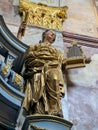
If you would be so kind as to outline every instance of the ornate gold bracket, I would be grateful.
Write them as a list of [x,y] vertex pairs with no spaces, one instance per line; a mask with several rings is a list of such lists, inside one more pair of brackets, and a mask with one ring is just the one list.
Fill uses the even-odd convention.
[[[61,7],[56,7],[48,6],[44,4],[38,3],[38,4],[31,2],[27,0],[20,0],[19,11],[21,15],[22,13],[22,21],[27,22],[27,24],[35,26],[43,27],[53,29],[60,30],[62,29],[62,25],[65,19],[67,19],[67,14],[66,12],[68,8],[67,6]],[[29,16],[28,17],[26,16],[27,12],[29,12]]]

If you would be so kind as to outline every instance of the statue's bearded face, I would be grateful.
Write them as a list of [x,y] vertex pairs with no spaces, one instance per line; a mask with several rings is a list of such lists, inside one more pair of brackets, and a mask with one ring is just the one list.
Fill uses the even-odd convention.
[[45,35],[45,39],[43,39],[49,42],[52,43],[55,41],[56,35],[54,31],[50,30],[46,32]]

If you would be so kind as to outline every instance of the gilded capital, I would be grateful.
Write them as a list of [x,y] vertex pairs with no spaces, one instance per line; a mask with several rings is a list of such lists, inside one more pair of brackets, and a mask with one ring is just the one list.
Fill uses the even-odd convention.
[[[67,11],[68,7],[66,6],[62,7],[58,7],[50,6],[40,3],[37,3],[31,2],[27,0],[20,0],[19,9],[20,14],[22,14],[22,21],[26,21],[26,23],[30,25],[42,27],[47,28],[53,29],[60,30],[62,29],[62,25],[65,19],[67,19]],[[29,14],[28,15],[28,16],[25,15]]]

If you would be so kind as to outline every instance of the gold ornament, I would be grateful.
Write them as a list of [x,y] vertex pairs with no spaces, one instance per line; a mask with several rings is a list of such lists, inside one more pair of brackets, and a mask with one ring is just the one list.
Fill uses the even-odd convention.
[[[23,21],[30,25],[42,27],[53,29],[60,30],[62,29],[62,25],[65,19],[67,19],[67,13],[66,13],[68,8],[67,6],[61,7],[54,7],[50,6],[40,3],[36,4],[38,3],[34,3],[27,0],[20,0],[19,11],[21,15],[22,13],[22,21]],[[28,19],[26,19],[26,15],[28,11],[29,12]]]

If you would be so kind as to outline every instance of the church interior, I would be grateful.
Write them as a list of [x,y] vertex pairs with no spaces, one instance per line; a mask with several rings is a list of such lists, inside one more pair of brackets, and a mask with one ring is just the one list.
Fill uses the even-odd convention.
[[[98,95],[98,71],[97,73],[98,67],[98,0],[0,0],[0,130],[56,130],[68,130],[98,130],[98,103],[97,99]],[[44,116],[39,117],[34,116],[25,118],[22,115],[23,110],[22,105],[25,95],[24,88],[25,80],[22,75],[24,70],[24,63],[23,65],[24,58],[30,46],[35,45],[40,42],[43,32],[47,29],[53,29],[56,33],[56,39],[53,45],[57,50],[60,50],[66,59],[66,66],[63,73],[65,91],[65,95],[63,99],[61,99],[62,109],[63,115],[63,119],[59,118]],[[25,28],[20,31],[23,20],[25,23]],[[48,127],[49,123],[55,127],[49,129]],[[33,126],[32,124],[39,127],[46,128],[44,129],[38,128]],[[14,78],[16,78],[15,84],[13,82]],[[17,82],[21,79],[21,80],[17,86]],[[30,123],[36,121],[40,123]],[[74,61],[74,56],[77,58]],[[50,122],[49,121],[47,126],[48,118]],[[41,10],[37,10],[38,7]],[[50,123],[53,120],[52,124]],[[55,12],[57,13],[55,16]],[[53,16],[52,18],[49,16]],[[44,123],[40,122],[43,121]]]

